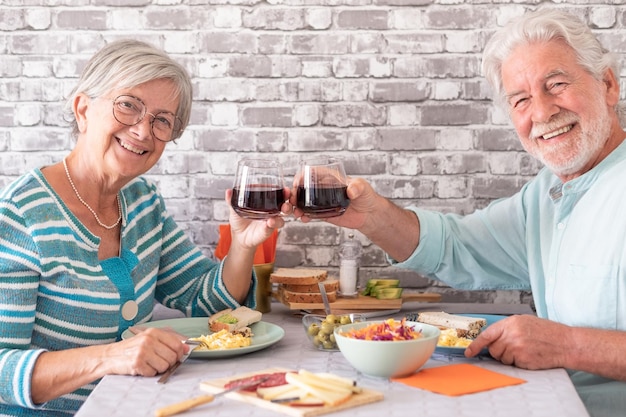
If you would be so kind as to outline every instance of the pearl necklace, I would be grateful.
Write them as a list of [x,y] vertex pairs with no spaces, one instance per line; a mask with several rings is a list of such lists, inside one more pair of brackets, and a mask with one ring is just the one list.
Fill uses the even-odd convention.
[[109,226],[102,223],[99,218],[97,214],[83,199],[79,194],[75,185],[70,176],[70,174],[66,163],[66,159],[64,157],[63,163],[65,170],[66,175],[69,182],[78,199],[93,215],[100,226],[108,230],[110,230],[118,226],[122,218],[122,213],[120,199],[118,194],[117,199],[118,210],[119,216],[117,220],[113,225]]

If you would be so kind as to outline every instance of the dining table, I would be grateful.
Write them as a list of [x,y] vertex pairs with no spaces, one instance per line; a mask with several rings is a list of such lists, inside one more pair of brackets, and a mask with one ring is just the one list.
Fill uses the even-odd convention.
[[[517,417],[589,417],[565,369],[528,370],[502,364],[486,355],[475,358],[466,358],[461,355],[448,355],[435,352],[421,370],[460,363],[467,363],[492,371],[524,380],[524,383],[465,395],[449,396],[414,387],[386,378],[371,377],[358,372],[349,364],[340,351],[324,351],[316,349],[306,335],[301,317],[302,313],[274,300],[271,304],[271,311],[263,313],[262,321],[279,327],[285,332],[281,339],[262,349],[237,356],[221,358],[190,358],[183,363],[166,383],[157,383],[158,377],[108,375],[101,380],[77,413],[76,417],[126,416],[141,417],[154,416],[157,410],[169,405],[207,394],[201,387],[202,383],[275,368],[331,373],[355,380],[359,386],[384,394],[382,400],[334,412],[328,415],[339,417],[386,417],[414,415],[425,417],[486,417],[490,416]],[[467,313],[509,316],[513,314],[535,314],[528,305],[520,304],[406,302],[399,311],[382,311],[383,316],[366,320],[393,318],[399,319],[422,311],[444,311],[455,314]],[[238,416],[259,417],[280,415],[276,411],[231,398],[227,395],[181,413],[185,417],[210,415],[214,417]],[[153,320],[185,319],[179,313],[157,308]]]

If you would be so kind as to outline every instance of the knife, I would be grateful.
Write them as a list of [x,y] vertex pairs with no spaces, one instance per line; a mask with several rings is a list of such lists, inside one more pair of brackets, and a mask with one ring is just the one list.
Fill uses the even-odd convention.
[[324,284],[322,282],[318,282],[319,289],[321,294],[325,310],[327,316],[331,314],[331,310],[327,294],[325,288]]
[[238,391],[262,383],[269,378],[265,377],[241,384],[238,385],[215,394],[199,396],[155,410],[155,417],[166,417],[175,415],[188,410],[197,406],[211,402],[216,398],[231,392]]

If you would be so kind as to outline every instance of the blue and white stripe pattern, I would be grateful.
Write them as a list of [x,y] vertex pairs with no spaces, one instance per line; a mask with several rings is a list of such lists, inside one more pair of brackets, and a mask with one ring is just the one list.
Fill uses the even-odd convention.
[[[36,405],[31,402],[30,380],[35,362],[42,352],[68,349],[118,341],[122,332],[132,325],[150,320],[155,299],[167,306],[182,311],[188,316],[207,316],[217,311],[239,305],[228,292],[222,281],[222,264],[211,261],[192,243],[167,212],[162,199],[154,185],[142,178],[136,179],[121,190],[123,215],[121,256],[101,261],[97,258],[99,238],[86,229],[69,210],[47,182],[39,169],[35,169],[0,191],[0,415],[21,416],[32,415],[35,408],[38,416],[69,415],[75,413],[94,387],[97,381],[74,392],[42,405]],[[128,300],[137,301],[139,312],[133,320],[125,320],[121,314],[121,306]],[[256,283],[251,274],[252,283],[246,304],[253,307]]]

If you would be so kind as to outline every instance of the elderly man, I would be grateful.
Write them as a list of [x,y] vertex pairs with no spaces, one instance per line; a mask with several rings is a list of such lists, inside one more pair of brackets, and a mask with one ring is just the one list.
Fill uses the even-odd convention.
[[626,202],[626,134],[620,125],[618,110],[619,92],[619,67],[616,58],[604,49],[588,28],[576,18],[559,11],[542,10],[524,15],[495,34],[484,50],[483,71],[507,111],[525,149],[546,166],[513,197],[497,200],[484,209],[466,216],[446,215],[413,207],[403,210],[376,193],[363,179],[352,179],[347,190],[352,203],[344,215],[327,220],[336,225],[357,229],[386,251],[393,264],[414,270],[455,287],[467,289],[532,289],[538,316],[513,316],[490,326],[465,351],[469,358],[487,347],[492,356],[503,363],[530,369],[567,368],[588,411],[595,417],[622,415],[626,409],[626,358],[622,350],[626,343],[626,217],[623,213]]

